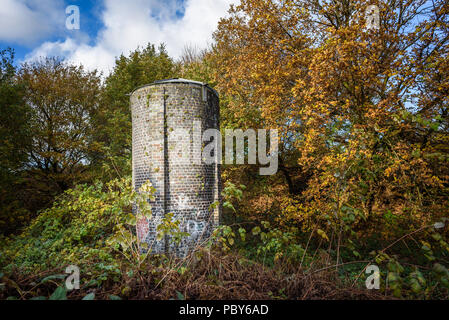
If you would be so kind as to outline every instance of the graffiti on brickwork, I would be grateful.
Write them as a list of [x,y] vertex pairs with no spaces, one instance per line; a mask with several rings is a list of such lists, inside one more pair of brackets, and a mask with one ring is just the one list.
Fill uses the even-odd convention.
[[189,197],[183,194],[180,194],[177,198],[177,209],[180,210],[193,209],[193,208],[190,204],[189,206],[189,201],[190,201]]
[[144,241],[146,238],[149,232],[149,223],[146,217],[141,217],[137,222],[137,234],[138,238],[140,241]]
[[[180,220],[180,231],[188,234],[182,239],[180,244],[176,247],[174,243],[170,243],[171,250],[176,248],[186,254],[188,249],[196,246],[203,239],[207,238],[208,223],[204,220],[196,219],[201,214],[197,213],[194,218],[187,219],[180,214],[176,215],[172,220]],[[145,222],[148,227],[143,230],[147,231],[145,237],[139,238],[144,239],[148,236],[147,240],[149,241],[151,247],[153,251],[163,250],[164,245],[162,241],[156,241],[157,236],[156,231],[159,225],[162,223],[163,215],[153,215],[151,220]],[[138,233],[141,229],[143,228],[138,228]],[[149,230],[155,230],[153,231],[148,231]]]

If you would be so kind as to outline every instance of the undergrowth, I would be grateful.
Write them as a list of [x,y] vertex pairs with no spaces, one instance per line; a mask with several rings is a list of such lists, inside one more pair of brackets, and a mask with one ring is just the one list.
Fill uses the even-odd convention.
[[[52,207],[43,211],[20,235],[1,239],[0,274],[0,298],[5,299],[237,299],[378,299],[393,298],[448,299],[449,273],[446,268],[448,248],[444,232],[445,224],[427,226],[410,234],[406,234],[384,247],[371,250],[361,248],[360,244],[348,242],[338,249],[325,233],[316,229],[307,234],[292,226],[278,226],[272,221],[257,222],[241,220],[235,223],[218,227],[209,239],[184,258],[150,254],[152,245],[144,246],[138,242],[134,230],[139,215],[151,217],[151,208],[146,200],[152,197],[155,188],[146,183],[138,192],[132,190],[130,178],[111,181],[106,184],[80,185],[59,197]],[[367,290],[365,286],[366,268],[374,263],[380,270],[380,289]],[[67,290],[65,282],[68,275],[63,271],[72,264],[80,268],[80,290]],[[406,260],[397,246],[414,240],[422,253],[420,261]],[[159,237],[169,233],[173,239],[187,236],[169,216],[159,231]],[[226,210],[235,211],[233,204],[242,194],[236,186],[228,185],[224,193]],[[132,214],[132,203],[139,207],[137,216]],[[426,240],[417,236],[425,232],[431,237]]]

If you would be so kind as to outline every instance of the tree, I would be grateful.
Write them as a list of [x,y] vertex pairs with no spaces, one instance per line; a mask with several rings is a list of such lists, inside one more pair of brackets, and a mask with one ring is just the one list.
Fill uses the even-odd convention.
[[0,161],[0,229],[5,233],[9,233],[28,219],[28,211],[22,207],[22,200],[18,186],[22,181],[22,173],[27,161],[27,150],[31,142],[30,135],[30,109],[24,102],[24,89],[16,77],[16,69],[14,66],[14,51],[10,48],[4,50],[0,50]]
[[215,52],[215,64],[220,67],[216,69],[215,80],[221,94],[227,96],[229,112],[233,114],[238,126],[257,128],[276,128],[280,130],[280,162],[279,167],[288,185],[291,194],[298,194],[311,174],[297,163],[298,149],[295,143],[301,134],[302,128],[297,112],[300,108],[300,102],[296,101],[291,91],[297,80],[306,78],[311,51],[312,41],[307,28],[299,23],[308,16],[299,6],[291,1],[274,2],[270,1],[242,1],[241,5],[230,8],[230,17],[220,21],[218,29],[214,35],[216,41]]
[[27,151],[28,160],[27,167],[32,173],[32,178],[43,193],[52,195],[57,194],[67,189],[77,182],[86,179],[83,175],[89,163],[89,154],[94,146],[92,138],[95,128],[91,122],[91,118],[98,108],[98,101],[100,94],[100,79],[96,71],[90,72],[85,71],[82,66],[74,66],[55,58],[46,58],[36,62],[23,64],[19,72],[19,80],[25,84],[25,101],[32,111],[32,117],[30,123],[32,138],[31,146]]
[[168,55],[163,44],[156,50],[154,45],[149,44],[145,49],[138,48],[126,57],[122,54],[116,61],[114,69],[105,81],[105,87],[102,93],[100,107],[96,113],[94,119],[96,129],[95,140],[98,145],[97,152],[90,155],[99,171],[99,174],[104,175],[108,179],[120,175],[130,174],[131,144],[131,114],[129,108],[129,94],[138,86],[151,83],[158,80],[174,77],[178,75],[178,69],[175,63]]
[[29,135],[28,124],[30,111],[25,104],[23,98],[23,87],[17,82],[16,75],[16,69],[13,64],[14,58],[14,51],[9,48],[0,52],[0,139],[2,140],[0,146],[0,177],[1,181],[9,180],[8,176],[12,175],[23,166],[26,161],[26,148],[29,142]]
[[[299,1],[243,0],[240,5],[230,9],[230,17],[222,20],[215,34],[215,58],[221,68],[216,70],[215,81],[220,92],[232,97],[229,107],[248,124],[279,128],[281,132],[281,169],[292,192],[308,204],[308,212],[315,212],[314,219],[320,223],[332,220],[339,234],[343,228],[343,221],[350,221],[359,226],[377,226],[371,219],[380,219],[379,228],[386,226],[381,216],[389,210],[400,218],[410,214],[409,227],[427,222],[445,212],[444,198],[448,196],[448,182],[447,149],[443,146],[448,137],[447,114],[448,79],[447,74],[449,42],[448,23],[448,4],[444,1],[332,1],[310,0]],[[368,5],[377,5],[380,13],[380,29],[366,28],[365,12]],[[296,220],[304,220],[304,210],[297,209]]]

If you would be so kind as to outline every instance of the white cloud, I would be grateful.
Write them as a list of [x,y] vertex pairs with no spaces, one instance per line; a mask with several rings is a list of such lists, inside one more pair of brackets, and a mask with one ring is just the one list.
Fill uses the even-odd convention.
[[101,17],[104,27],[98,33],[93,45],[89,45],[88,41],[77,39],[67,38],[63,41],[51,42],[45,42],[26,56],[26,60],[32,60],[40,56],[60,55],[75,63],[81,63],[89,69],[97,68],[107,74],[111,71],[116,57],[122,53],[126,54],[140,46],[144,47],[149,42],[153,44],[165,43],[169,54],[174,57],[179,57],[185,44],[195,45],[202,48],[212,41],[212,33],[216,28],[219,18],[225,16],[230,5],[238,0],[184,0],[184,15],[178,19],[176,15],[176,10],[182,11],[178,3],[174,0],[130,0],[126,1],[120,0],[104,0],[104,8]]
[[53,35],[64,28],[65,18],[64,4],[62,0],[41,0],[37,1],[29,0],[2,0],[0,6],[0,41],[11,42],[26,45],[31,45],[37,41],[49,35]]

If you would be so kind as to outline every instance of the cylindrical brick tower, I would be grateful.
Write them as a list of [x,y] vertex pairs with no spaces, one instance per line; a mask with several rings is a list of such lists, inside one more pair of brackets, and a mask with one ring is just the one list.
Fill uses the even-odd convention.
[[[152,219],[141,218],[137,223],[137,234],[139,241],[147,242],[153,253],[165,253],[183,256],[209,236],[219,221],[221,206],[213,206],[221,200],[220,162],[206,163],[201,155],[203,147],[215,139],[203,141],[203,135],[206,129],[219,129],[219,100],[217,92],[204,83],[178,78],[158,81],[138,88],[131,93],[130,102],[132,117],[132,166],[133,186],[137,191],[143,183],[149,180],[156,189],[155,200],[150,202],[152,206]],[[168,235],[161,240],[157,240],[157,228],[162,218],[170,213],[174,215],[173,220],[180,220],[180,231],[189,233],[189,236],[183,238],[180,244],[176,245]],[[218,145],[221,150],[221,141]]]

